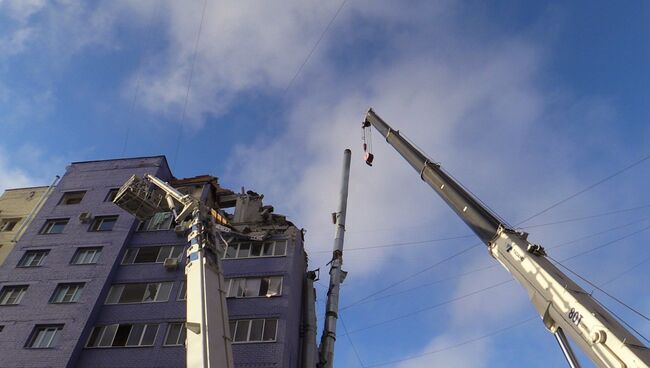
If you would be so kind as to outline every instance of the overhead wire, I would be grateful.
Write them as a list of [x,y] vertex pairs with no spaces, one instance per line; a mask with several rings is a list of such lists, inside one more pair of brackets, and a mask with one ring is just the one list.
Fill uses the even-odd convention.
[[650,155],[647,155],[629,165],[609,175],[563,199],[560,200],[554,203],[540,211],[524,219],[516,224],[515,227],[519,226],[527,222],[532,219],[537,217],[562,204],[600,185],[625,172],[639,165],[649,159],[650,159]]
[[[411,356],[406,358],[380,363],[368,365],[367,368],[383,366],[394,364],[419,358],[423,356],[439,353],[494,336],[522,325],[540,317],[538,316],[534,316],[488,333],[478,337],[467,340],[439,349],[434,350]],[[641,264],[636,264],[619,273],[618,275],[603,283],[601,285],[609,283],[618,278],[622,275],[627,273],[632,269],[637,267]],[[507,283],[506,281],[498,284],[489,286],[472,294],[493,288]],[[640,336],[648,341],[646,338],[631,326],[621,320],[625,324]],[[594,298],[601,306],[620,319],[618,316],[597,300]],[[372,327],[393,321],[400,318],[396,318],[388,321],[373,325]],[[350,331],[349,333],[354,333],[371,327],[365,328]],[[650,259],[650,256],[644,260],[644,262]],[[459,298],[455,298],[457,302]]]
[[[346,248],[346,252],[396,247],[409,246],[425,245],[428,243],[433,243],[454,240],[472,238],[476,235],[467,233],[469,234],[447,237],[403,242],[385,243],[385,244],[356,247]],[[520,229],[529,229],[537,227],[549,226],[573,222],[602,217],[645,208],[650,208],[650,205],[644,205],[635,207],[622,209],[591,215],[565,219],[553,222],[545,223],[522,227]],[[312,254],[331,253],[331,250],[322,250],[318,251],[311,251],[308,253]],[[643,217],[643,218],[632,223],[640,222],[650,219],[650,217]],[[621,225],[621,227],[628,226],[630,223],[626,225]],[[346,231],[346,234],[351,233],[350,231]]]
[[189,99],[190,92],[192,84],[196,61],[197,51],[198,53],[198,47],[202,31],[207,5],[208,0],[204,0],[199,27],[195,41],[193,54],[190,67],[190,72],[181,116],[180,123],[181,129],[177,136],[177,139],[174,157],[172,164],[175,165],[179,152],[181,140],[183,133],[182,126],[185,120],[187,107]]
[[498,335],[535,320],[539,316],[533,316],[514,323],[483,335],[473,338],[454,344],[446,346],[446,347],[428,351],[402,359],[398,359],[390,361],[368,365],[367,368],[379,367],[396,364],[426,356],[435,354],[454,349],[474,342]]
[[[456,275],[426,283],[414,287],[389,294],[385,294],[381,296],[356,303],[352,305],[345,306],[341,308],[343,310],[353,306],[369,303],[411,291],[442,282],[470,275],[474,273],[498,267],[499,263],[493,263],[493,264]],[[590,238],[629,226],[640,222],[649,220],[649,217],[622,225],[612,227],[605,230],[594,233],[547,247],[547,249],[556,249],[562,247]],[[615,243],[628,237],[638,233],[638,230],[632,233],[617,239],[612,240],[598,246],[596,248],[601,248]]]
[[[617,176],[630,169],[639,165],[649,159],[650,159],[650,154],[641,159],[606,177],[598,181],[559,201],[516,224],[515,227],[520,225],[548,211],[553,208],[574,198]],[[435,263],[429,266],[388,285],[388,286],[378,290],[357,301],[360,302],[391,288],[401,284],[447,261],[463,254],[483,243],[482,242],[465,248],[449,257]]]
[[[136,78],[136,83],[133,96],[128,112],[126,121],[127,128],[123,145],[121,153],[121,156],[124,157],[126,152],[128,142],[130,134],[132,123],[129,121],[133,114],[135,107],[140,88],[141,83],[142,71],[141,67],[138,71]],[[149,30],[147,38],[149,39],[145,44],[145,45],[149,44],[152,37],[154,33],[153,27]],[[161,7],[158,6],[154,15],[154,20],[158,19],[160,12]]]
[[392,283],[387,286],[380,289],[352,303],[345,308],[347,308],[360,303],[372,297],[403,283],[428,271],[448,261],[468,252],[469,251],[476,248],[483,243],[476,243],[440,260],[435,263],[424,268],[416,272],[411,274]]
[[289,82],[285,88],[284,93],[285,95],[297,78],[316,50],[336,19],[347,2],[347,0],[343,0],[328,23],[319,37],[316,42],[310,50],[303,62],[302,62]]
[[363,362],[357,348],[352,339],[345,323],[341,314],[339,312],[338,317],[339,321],[340,320],[346,336],[355,355],[359,363],[362,368],[366,368],[366,367]]
[[559,261],[554,259],[553,257],[547,255],[547,259],[548,258],[561,267],[588,284],[592,287],[614,300],[629,310],[633,312],[643,318],[650,323],[650,318],[629,305],[624,302],[618,298],[609,293],[586,278],[582,276],[565,265]]
[[[491,284],[483,288],[442,302],[405,314],[367,326],[351,331],[353,333],[376,327],[397,320],[409,317],[431,309],[462,300],[466,298],[477,294],[506,284],[515,280],[511,279],[499,282],[495,284]],[[341,310],[347,309],[355,305],[362,304],[362,302],[358,302],[342,308]],[[615,241],[604,243],[608,245],[614,244]],[[483,269],[491,268],[498,266],[497,264]],[[371,302],[381,298],[377,298],[365,302]],[[619,241],[627,237],[623,237],[616,240]],[[556,262],[559,262],[549,257],[548,258]],[[628,268],[623,272],[629,272]],[[471,271],[467,274],[475,272],[476,271]],[[429,285],[424,285],[417,288],[419,288]],[[568,259],[576,258],[574,257],[569,257]],[[644,338],[644,335],[638,334]],[[638,267],[636,265],[632,267]],[[629,327],[635,331],[632,327]],[[602,246],[597,247],[601,248]],[[598,286],[592,285],[596,287]]]

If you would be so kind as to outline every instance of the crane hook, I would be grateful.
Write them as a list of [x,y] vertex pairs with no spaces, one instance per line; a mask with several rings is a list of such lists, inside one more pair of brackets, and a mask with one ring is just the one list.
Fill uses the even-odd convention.
[[[362,122],[362,128],[363,134],[362,139],[363,143],[364,157],[365,162],[368,166],[372,166],[373,158],[374,160],[374,155],[371,153],[372,149],[372,132],[370,123],[366,120]],[[368,133],[368,137],[366,137],[366,129]]]

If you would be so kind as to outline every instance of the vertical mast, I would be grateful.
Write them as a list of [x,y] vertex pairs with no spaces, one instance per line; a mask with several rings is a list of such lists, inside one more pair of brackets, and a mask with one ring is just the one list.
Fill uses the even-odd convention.
[[326,314],[323,333],[321,338],[320,355],[320,361],[317,367],[328,368],[333,368],[334,352],[334,346],[336,338],[336,325],[338,318],[340,284],[343,282],[347,273],[342,271],[344,238],[350,168],[351,150],[345,149],[344,154],[341,189],[340,190],[340,200],[338,210],[334,215],[335,223],[336,227],[334,244],[330,270],[330,280],[326,308]]

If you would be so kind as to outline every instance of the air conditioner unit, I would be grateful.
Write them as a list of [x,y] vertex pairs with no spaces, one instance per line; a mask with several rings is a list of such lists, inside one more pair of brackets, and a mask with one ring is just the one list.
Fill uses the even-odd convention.
[[92,216],[91,213],[87,212],[84,212],[80,213],[78,218],[81,223],[87,223],[91,221],[92,220]]
[[175,270],[178,268],[179,262],[178,258],[166,258],[163,264],[166,269],[171,270]]

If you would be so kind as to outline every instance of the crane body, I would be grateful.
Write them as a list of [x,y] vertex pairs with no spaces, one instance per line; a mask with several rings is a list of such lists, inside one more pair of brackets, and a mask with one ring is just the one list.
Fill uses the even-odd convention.
[[565,332],[598,367],[637,368],[650,367],[650,350],[633,334],[629,331],[590,294],[576,283],[549,260],[543,247],[529,242],[526,233],[514,230],[491,211],[442,169],[440,165],[431,161],[370,109],[366,115],[362,127],[374,126],[392,147],[399,152],[419,174],[422,180],[431,186],[434,190],[486,245],[489,252],[526,290],[532,303],[547,329],[555,335],[571,367],[580,367],[564,336]]
[[227,288],[224,283],[221,262],[224,250],[224,242],[218,231],[228,231],[225,218],[215,210],[204,205],[189,195],[184,195],[167,183],[156,177],[148,174],[141,178],[133,176],[120,188],[113,202],[142,221],[152,218],[157,212],[172,211],[176,222],[188,230],[186,256],[187,262],[185,267],[186,279],[186,357],[186,367],[191,368],[234,368],[233,361],[226,298]]

